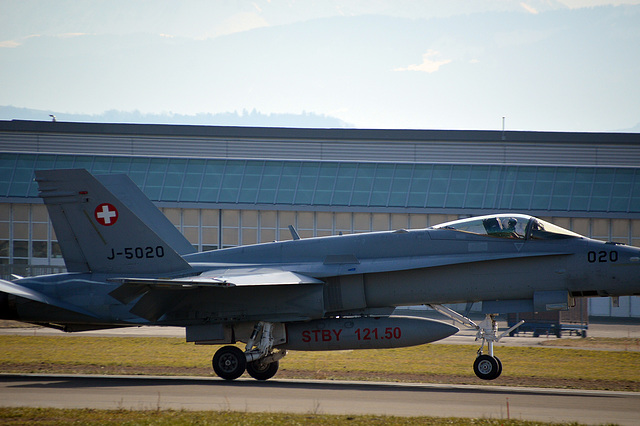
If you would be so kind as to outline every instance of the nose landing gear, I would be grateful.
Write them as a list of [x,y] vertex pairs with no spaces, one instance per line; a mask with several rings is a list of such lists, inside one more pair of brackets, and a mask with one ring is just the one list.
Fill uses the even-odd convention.
[[[486,314],[485,319],[478,325],[470,319],[442,305],[429,304],[430,307],[442,314],[463,325],[476,330],[476,340],[482,340],[482,344],[477,353],[477,357],[473,365],[473,370],[477,377],[484,380],[493,380],[499,377],[502,372],[502,363],[494,354],[494,344],[524,323],[523,319],[515,325],[499,335],[498,334],[498,327],[495,318],[496,314]],[[482,353],[486,342],[487,346],[487,354]]]
[[492,380],[500,376],[502,369],[502,364],[498,357],[482,354],[477,357],[474,363],[473,368],[476,375],[478,377],[485,380]]

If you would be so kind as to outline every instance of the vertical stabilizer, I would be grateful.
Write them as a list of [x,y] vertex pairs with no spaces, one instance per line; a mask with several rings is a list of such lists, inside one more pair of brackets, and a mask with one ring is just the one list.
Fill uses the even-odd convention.
[[119,199],[87,171],[83,169],[35,171],[41,197],[47,206],[68,271],[74,272],[112,273],[127,274],[159,274],[186,270],[191,267],[173,248],[148,226]]
[[144,219],[144,223],[177,252],[181,255],[193,253],[196,251],[194,247],[184,236],[156,206],[149,199],[127,175],[123,174],[105,175],[95,176],[101,183],[105,185],[110,192],[121,201],[137,216]]

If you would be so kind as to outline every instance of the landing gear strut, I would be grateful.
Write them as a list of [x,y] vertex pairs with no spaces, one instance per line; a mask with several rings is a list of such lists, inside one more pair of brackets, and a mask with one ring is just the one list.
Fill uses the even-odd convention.
[[226,380],[233,380],[239,378],[246,371],[252,377],[258,380],[266,380],[271,378],[277,373],[279,366],[279,360],[283,358],[286,354],[286,350],[278,350],[273,348],[272,323],[261,321],[255,325],[254,329],[248,341],[244,352],[236,346],[225,346],[219,349],[215,354],[212,361],[212,365],[215,372],[218,376]]
[[[499,377],[502,372],[502,363],[494,354],[494,344],[524,323],[524,319],[498,336],[498,328],[495,319],[496,314],[487,314],[483,321],[477,324],[470,319],[442,305],[429,304],[429,306],[440,313],[465,326],[476,329],[476,341],[482,339],[481,347],[478,350],[476,359],[473,366],[474,373],[481,379],[486,380],[493,380]],[[487,354],[482,353],[486,342],[487,346]]]

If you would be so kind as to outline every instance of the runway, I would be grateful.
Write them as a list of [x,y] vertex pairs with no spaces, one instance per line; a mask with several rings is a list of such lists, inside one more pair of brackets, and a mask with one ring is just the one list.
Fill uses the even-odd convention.
[[247,412],[285,412],[327,414],[358,414],[516,419],[562,422],[567,421],[589,424],[615,423],[623,425],[636,425],[640,414],[640,394],[623,392],[587,391],[454,385],[309,381],[293,380],[274,380],[263,382],[247,379],[228,382],[214,378],[38,375],[0,375],[0,405],[67,408],[125,409],[228,410]]

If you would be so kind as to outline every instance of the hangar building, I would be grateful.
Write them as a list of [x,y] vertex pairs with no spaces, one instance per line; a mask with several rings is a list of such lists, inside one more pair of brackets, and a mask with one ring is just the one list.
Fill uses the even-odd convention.
[[[589,237],[640,246],[640,134],[504,131],[312,129],[16,121],[0,121],[0,271],[2,275],[56,272],[65,270],[59,248],[33,178],[35,169],[60,168],[85,168],[95,174],[126,173],[161,209],[199,251],[292,238],[287,225],[294,225],[302,238],[308,237],[407,228],[421,228],[462,217],[501,212],[529,213]],[[640,317],[640,297],[621,298],[618,306],[613,306],[608,299],[590,299],[590,315]]]

